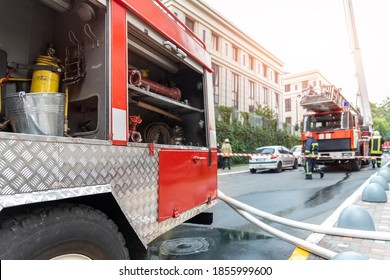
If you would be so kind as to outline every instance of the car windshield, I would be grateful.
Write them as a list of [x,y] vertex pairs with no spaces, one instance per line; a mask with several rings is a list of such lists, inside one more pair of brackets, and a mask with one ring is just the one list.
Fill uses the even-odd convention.
[[300,152],[301,148],[301,146],[297,146],[293,148],[292,151],[293,152]]
[[259,154],[272,154],[274,153],[274,149],[272,148],[260,148],[256,150],[256,153]]

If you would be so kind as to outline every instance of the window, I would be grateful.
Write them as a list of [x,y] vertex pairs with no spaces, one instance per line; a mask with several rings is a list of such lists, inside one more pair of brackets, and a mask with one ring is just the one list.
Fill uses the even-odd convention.
[[279,94],[275,92],[274,91],[275,103],[275,107],[278,108],[279,108]]
[[267,67],[268,69],[267,65],[263,64],[263,77],[267,77],[267,69],[268,71]]
[[[251,112],[255,111],[254,110],[254,105],[255,101],[254,103],[255,97],[255,83],[253,81],[249,81],[249,111]],[[252,108],[252,111],[251,110]]]
[[285,84],[285,92],[290,92],[291,90],[291,84],[287,84],[286,86]]
[[275,70],[275,74],[274,78],[276,79],[273,81],[277,84],[278,84],[279,76],[279,75]]
[[261,93],[260,95],[261,91],[261,87],[262,88],[260,84],[257,84],[256,89],[256,93],[257,93],[255,97],[256,104],[260,104],[261,102]]
[[217,34],[213,33],[212,34],[212,48],[217,51],[219,50],[219,36]]
[[347,129],[352,128],[353,125],[350,112],[345,112],[341,113],[337,112],[336,113],[324,114],[319,114],[310,116],[305,116],[303,121],[304,131],[310,130],[313,131],[336,130],[339,129]]
[[285,99],[285,111],[287,112],[291,112],[291,98],[287,98],[289,99]]
[[242,62],[243,66],[246,66],[246,56],[247,55],[243,54],[243,61]]
[[219,65],[212,63],[213,74],[212,75],[213,80],[214,98],[214,102],[215,104],[219,104],[219,89],[220,71],[221,67]]
[[237,62],[238,60],[238,48],[235,46],[233,46],[232,49],[232,56],[233,60]]
[[203,30],[202,35],[202,40],[205,44],[206,42],[206,30]]
[[290,117],[286,117],[285,121],[286,123],[291,125],[292,118]]
[[194,32],[195,26],[195,21],[187,17],[185,19],[185,25]]
[[227,43],[225,43],[225,55],[228,56],[229,52],[229,47]]
[[298,85],[296,83],[294,86],[294,90],[297,91],[298,89]]
[[304,89],[308,87],[309,86],[309,82],[306,80],[307,81],[303,81],[302,84],[302,89]]
[[267,105],[268,105],[268,98],[269,100],[268,93],[268,89],[267,88],[263,88],[264,96],[263,103]]
[[249,57],[249,64],[250,70],[254,70],[255,68],[255,61],[254,57],[250,56]]
[[232,100],[234,108],[238,109],[239,103],[238,105],[239,93],[239,80],[240,78],[238,74],[232,73],[233,87],[232,89],[233,93],[233,100]]
[[313,83],[313,87],[316,87],[317,82],[316,84],[316,82],[318,81],[314,80]]

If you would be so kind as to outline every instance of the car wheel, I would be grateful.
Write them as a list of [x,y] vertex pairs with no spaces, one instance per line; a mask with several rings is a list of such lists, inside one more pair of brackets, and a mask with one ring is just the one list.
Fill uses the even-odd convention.
[[279,173],[282,172],[283,168],[282,163],[280,160],[277,164],[277,169],[276,167],[275,172]]
[[298,169],[298,160],[296,159],[294,160],[293,169]]
[[256,173],[257,170],[252,168],[251,170],[250,168],[250,172],[253,174]]

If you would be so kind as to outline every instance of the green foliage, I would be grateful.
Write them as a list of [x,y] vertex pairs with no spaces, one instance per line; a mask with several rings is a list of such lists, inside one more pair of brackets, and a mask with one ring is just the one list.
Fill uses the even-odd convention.
[[218,105],[218,110],[220,115],[223,122],[227,124],[230,124],[230,121],[232,113],[234,109],[233,107],[219,106]]
[[370,103],[373,121],[373,126],[374,130],[378,130],[385,140],[386,139],[390,139],[390,125],[389,127],[390,119],[390,98],[388,97],[380,104],[378,104]]
[[[256,148],[267,145],[283,145],[290,148],[296,145],[300,144],[300,137],[292,135],[284,131],[271,128],[264,128],[254,127],[247,124],[233,123],[235,124],[230,125],[222,121],[216,121],[217,137],[217,142],[222,143],[224,139],[228,138],[232,146],[233,153],[253,153]],[[248,157],[232,157],[232,164],[243,164],[248,163]]]
[[257,104],[257,106],[254,112],[256,114],[263,117],[264,118],[270,120],[277,120],[277,116],[276,115],[268,106],[264,106],[264,108],[261,104]]
[[250,114],[247,112],[242,112],[241,115],[244,121],[244,123],[243,121],[244,125],[249,125],[249,120]]
[[274,111],[267,106],[264,106],[264,107],[260,104],[257,104],[257,106],[254,112],[257,115],[262,116],[265,121],[264,123],[270,128],[274,129],[275,131],[277,128],[278,120],[277,115],[273,112]]

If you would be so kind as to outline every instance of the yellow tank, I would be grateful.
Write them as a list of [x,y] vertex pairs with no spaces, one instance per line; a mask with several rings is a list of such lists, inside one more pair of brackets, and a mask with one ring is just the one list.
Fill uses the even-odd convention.
[[[32,80],[30,92],[33,93],[55,93],[59,91],[60,79],[60,72],[55,72],[48,70],[34,70]],[[55,67],[60,68],[59,64],[59,60],[55,57],[49,56],[39,56],[36,61],[36,65],[41,66],[51,66]]]

